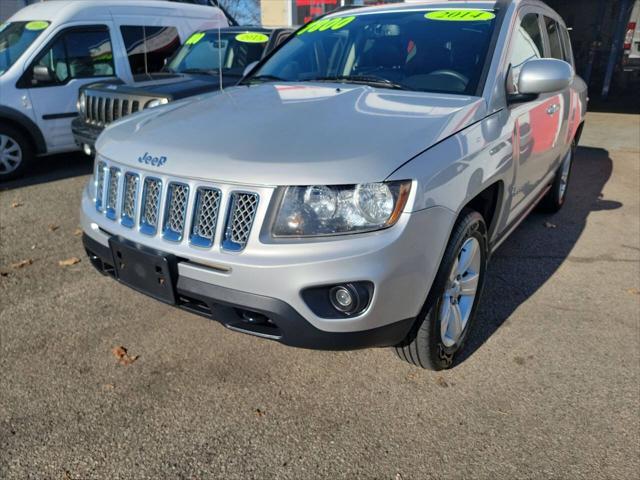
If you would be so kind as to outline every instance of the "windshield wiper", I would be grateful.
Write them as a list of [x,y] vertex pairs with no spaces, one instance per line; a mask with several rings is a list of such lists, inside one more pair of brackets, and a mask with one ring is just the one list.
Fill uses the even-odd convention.
[[342,76],[328,76],[308,79],[302,80],[306,82],[312,82],[316,81],[321,82],[330,82],[347,83],[362,84],[384,88],[388,88],[402,90],[408,90],[408,88],[398,83],[392,81],[388,79],[372,75],[346,75]]
[[268,82],[289,81],[285,79],[274,75],[257,75],[248,78],[241,82],[241,84],[261,83]]

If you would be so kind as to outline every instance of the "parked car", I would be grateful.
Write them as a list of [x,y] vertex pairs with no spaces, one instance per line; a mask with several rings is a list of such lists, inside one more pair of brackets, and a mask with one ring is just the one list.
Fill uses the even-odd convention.
[[218,90],[236,84],[242,77],[245,69],[262,58],[289,36],[294,29],[287,28],[236,27],[195,32],[168,62],[161,72],[134,76],[133,83],[127,83],[119,79],[90,84],[80,89],[78,104],[79,116],[72,121],[72,129],[76,142],[89,155],[93,154],[95,141],[104,128],[113,121],[146,108],[165,104],[175,100]]
[[330,15],[304,26],[254,69],[236,88],[151,109],[112,125],[98,138],[94,176],[83,194],[81,212],[84,246],[95,268],[156,299],[221,322],[232,329],[300,347],[330,349],[394,346],[401,359],[422,367],[441,369],[453,366],[472,327],[490,256],[538,203],[555,212],[565,204],[575,149],[586,114],[586,85],[575,73],[565,24],[554,11],[538,0],[505,0],[376,6]]
[[37,156],[79,149],[72,136],[71,121],[77,114],[76,106],[79,88],[98,79],[121,78],[129,81],[136,74],[159,71],[168,57],[196,30],[228,26],[227,19],[218,8],[149,0],[116,1],[65,0],[44,2],[31,5],[19,11],[0,27],[0,181],[20,176]]

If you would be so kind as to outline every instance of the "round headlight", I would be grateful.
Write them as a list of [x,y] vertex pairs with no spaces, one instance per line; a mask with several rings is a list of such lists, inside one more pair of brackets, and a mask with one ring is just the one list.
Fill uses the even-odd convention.
[[387,221],[393,212],[394,206],[394,200],[392,192],[385,183],[372,183],[358,185],[355,191],[355,203],[362,214],[369,222],[377,224]]
[[157,99],[151,100],[145,104],[145,108],[151,108],[166,104],[168,103],[168,99],[164,98],[160,98],[162,99]]
[[85,92],[82,92],[79,97],[77,103],[77,108],[78,112],[84,112],[86,107],[86,96]]
[[304,193],[304,203],[313,210],[319,219],[326,220],[333,217],[337,208],[337,200],[335,192],[330,188],[326,186],[309,186]]

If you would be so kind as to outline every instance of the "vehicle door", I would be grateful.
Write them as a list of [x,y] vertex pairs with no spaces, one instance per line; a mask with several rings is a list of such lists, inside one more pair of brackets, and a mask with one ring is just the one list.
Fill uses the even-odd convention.
[[61,28],[31,62],[18,83],[18,87],[26,89],[33,108],[37,123],[45,138],[48,151],[54,152],[75,149],[75,144],[71,130],[71,121],[77,114],[78,91],[81,86],[103,79],[114,77],[116,72],[109,25],[105,24],[68,26]]
[[[542,180],[548,170],[547,145],[551,143],[553,134],[548,132],[546,111],[552,102],[548,96],[544,95],[532,101],[513,102],[508,106],[514,126],[514,176],[511,188],[511,209],[508,222],[518,218],[542,188]],[[509,43],[507,87],[508,95],[517,95],[519,74],[524,64],[528,61],[544,57],[544,40],[540,15],[530,8],[524,7],[520,12]]]

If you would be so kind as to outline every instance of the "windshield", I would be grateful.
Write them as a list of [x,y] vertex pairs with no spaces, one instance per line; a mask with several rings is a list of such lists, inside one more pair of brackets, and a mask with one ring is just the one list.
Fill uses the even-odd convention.
[[311,23],[299,30],[296,35],[273,55],[248,81],[331,81],[361,83],[382,87],[421,91],[475,95],[483,68],[495,21],[494,12],[478,10],[422,10],[418,11],[391,11],[327,17]]
[[48,27],[49,23],[45,21],[30,21],[28,22],[16,22],[0,24],[0,75],[7,71],[18,59],[22,54],[44,30]]
[[222,75],[241,77],[246,66],[252,62],[260,60],[270,38],[266,34],[257,32],[226,32],[208,31],[193,34],[184,44],[167,66],[168,71],[183,73],[213,73],[218,74],[218,69],[222,67]]

